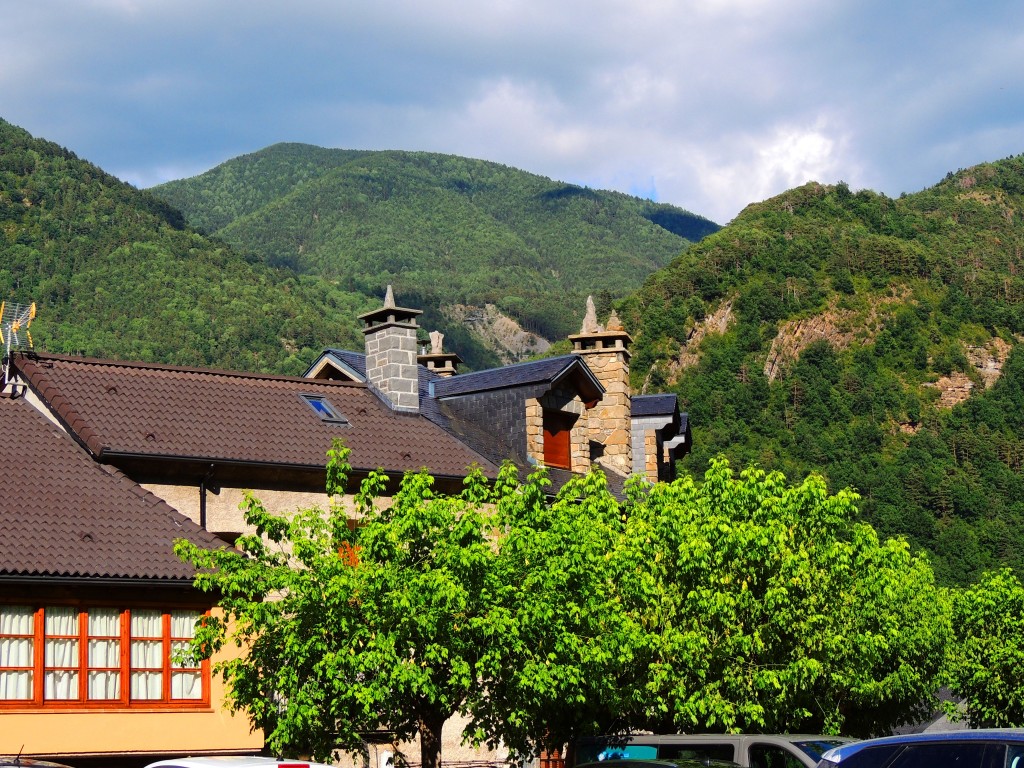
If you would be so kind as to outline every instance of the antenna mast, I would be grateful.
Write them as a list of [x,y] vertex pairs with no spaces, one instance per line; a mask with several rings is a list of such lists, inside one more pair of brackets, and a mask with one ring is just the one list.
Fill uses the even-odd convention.
[[11,352],[15,350],[27,350],[32,348],[33,344],[29,328],[36,314],[36,304],[33,302],[29,305],[0,301],[0,343],[3,347],[2,370],[2,380],[0,380],[0,390],[5,389],[9,382],[10,360]]

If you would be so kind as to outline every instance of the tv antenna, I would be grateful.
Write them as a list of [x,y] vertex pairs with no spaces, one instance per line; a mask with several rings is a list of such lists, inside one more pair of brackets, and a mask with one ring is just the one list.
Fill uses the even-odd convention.
[[11,352],[15,350],[24,350],[31,349],[33,344],[29,328],[36,314],[36,303],[29,304],[9,303],[5,301],[0,301],[0,342],[3,346],[2,371],[2,382],[0,382],[0,390],[8,385]]

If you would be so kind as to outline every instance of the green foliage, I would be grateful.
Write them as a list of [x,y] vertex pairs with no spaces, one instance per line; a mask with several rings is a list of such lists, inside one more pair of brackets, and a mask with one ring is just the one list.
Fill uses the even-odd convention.
[[605,289],[620,298],[695,240],[719,228],[714,223],[672,206],[658,205],[629,196],[568,185],[493,163],[431,153],[328,150],[300,144],[281,144],[229,161],[198,177],[163,184],[152,191],[185,212],[189,222],[267,263],[333,279],[348,289],[378,296],[390,282],[400,297],[417,296],[417,307],[494,303],[528,328],[554,340],[576,330],[586,295]]
[[37,347],[53,352],[78,353],[90,356],[297,374],[327,345],[361,346],[356,317],[377,302],[323,280],[272,269],[247,261],[222,243],[187,228],[180,213],[151,194],[134,189],[53,144],[35,138],[0,119],[0,299],[38,303],[39,314],[31,330]]
[[507,468],[498,483],[495,519],[499,534],[495,604],[489,617],[492,638],[481,664],[481,696],[473,704],[474,726],[496,745],[499,741],[521,756],[536,755],[541,748],[559,748],[581,734],[605,732],[630,715],[643,692],[636,687],[652,637],[644,612],[658,610],[647,564],[626,548],[625,518],[600,471],[569,481],[552,501],[545,497],[548,482],[542,469],[519,485],[511,468]]
[[664,732],[783,731],[877,734],[929,710],[949,631],[948,611],[927,564],[899,540],[880,542],[872,527],[857,521],[856,496],[846,491],[831,497],[818,477],[790,487],[781,475],[749,470],[736,477],[725,460],[715,460],[700,485],[687,478],[655,486],[633,483],[623,504],[612,497],[599,474],[573,481],[549,504],[543,499],[543,475],[534,475],[514,495],[498,491],[500,594],[493,621],[497,643],[485,658],[482,707],[474,707],[478,727],[527,755],[590,734],[637,728]]
[[[634,339],[632,370],[634,387],[646,391],[675,391],[690,416],[695,446],[681,466],[699,475],[722,453],[736,465],[783,471],[792,482],[819,471],[833,490],[852,486],[862,494],[861,513],[885,536],[905,534],[913,546],[931,553],[940,582],[965,585],[985,571],[1005,564],[1024,574],[1020,457],[1017,351],[1005,363],[1002,383],[987,391],[973,355],[1006,343],[1014,347],[1024,330],[1024,155],[958,172],[933,188],[894,200],[872,192],[812,183],[749,207],[733,222],[690,248],[619,305],[619,313]],[[970,400],[952,410],[939,407],[937,382],[947,375],[966,376],[975,387]],[[797,340],[821,328],[832,336],[787,358],[775,338]],[[726,331],[693,335],[702,321],[727,306],[732,308]]]
[[[423,766],[435,766],[439,757],[441,725],[461,708],[475,685],[477,660],[484,646],[478,620],[488,604],[492,549],[486,538],[480,504],[489,494],[479,472],[468,475],[462,496],[434,495],[432,478],[424,472],[406,475],[398,492],[385,503],[379,497],[386,479],[376,472],[364,480],[355,499],[360,525],[350,531],[346,509],[339,501],[326,510],[310,508],[285,516],[271,513],[252,495],[245,499],[246,520],[257,532],[238,539],[235,550],[206,551],[182,541],[175,546],[179,556],[205,570],[195,578],[200,589],[219,591],[224,620],[209,623],[197,637],[196,648],[207,655],[220,646],[229,632],[232,641],[249,649],[246,655],[221,663],[217,669],[228,685],[231,705],[246,711],[255,726],[264,730],[268,747],[278,754],[308,753],[325,760],[339,746],[355,753],[362,749],[361,731],[385,728],[406,739],[419,732],[423,745]],[[348,451],[336,443],[328,469],[330,491],[346,487]]]
[[845,491],[830,497],[819,477],[789,487],[781,474],[748,469],[736,477],[723,459],[714,460],[701,485],[687,478],[633,496],[628,523],[637,557],[651,557],[661,592],[656,656],[649,665],[645,690],[655,695],[646,726],[658,731],[839,732],[858,735],[880,733],[917,715],[933,690],[948,635],[948,619],[927,562],[911,554],[902,540],[880,541],[871,526],[856,522],[856,496]]
[[[949,633],[948,603],[935,587],[930,566],[899,540],[881,542],[871,527],[857,521],[854,493],[829,494],[816,476],[791,487],[780,474],[748,470],[738,476],[719,458],[699,484],[687,477],[670,484],[630,483],[624,501],[612,495],[600,470],[572,479],[551,499],[545,469],[521,481],[516,468],[506,464],[493,484],[471,471],[459,496],[437,494],[427,473],[407,474],[394,496],[386,499],[384,475],[370,474],[353,500],[359,525],[350,529],[345,503],[278,516],[247,497],[245,518],[257,533],[239,538],[236,550],[207,551],[179,541],[175,551],[198,568],[197,586],[217,593],[224,616],[205,621],[192,648],[209,657],[229,638],[249,652],[219,664],[234,707],[245,710],[275,751],[328,757],[336,745],[357,753],[360,731],[385,727],[403,739],[420,734],[424,766],[438,765],[441,724],[458,711],[470,717],[466,739],[504,745],[522,759],[586,735],[623,730],[880,732],[917,715],[933,693]],[[347,451],[336,443],[328,467],[328,492],[336,493],[347,487]]]
[[950,650],[946,679],[952,694],[963,703],[947,707],[951,715],[965,719],[970,727],[1016,727],[1024,723],[1024,688],[1021,684],[1021,670],[1024,665],[1024,587],[1016,576],[1008,570],[987,573],[974,587],[952,593],[952,624],[954,632]]

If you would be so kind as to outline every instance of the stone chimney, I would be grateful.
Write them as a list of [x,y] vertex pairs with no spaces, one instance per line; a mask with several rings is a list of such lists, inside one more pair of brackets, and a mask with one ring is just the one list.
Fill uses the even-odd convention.
[[445,353],[442,348],[444,335],[436,330],[429,334],[431,345],[431,350],[429,354],[423,348],[417,358],[417,362],[442,377],[449,377],[457,374],[457,366],[463,362],[456,353]]
[[632,340],[613,309],[605,328],[598,324],[593,299],[588,297],[586,314],[580,334],[568,336],[573,345],[573,353],[581,356],[606,391],[604,398],[587,413],[589,439],[603,446],[603,453],[597,458],[597,462],[626,476],[632,473],[631,419],[631,395],[629,381],[629,367],[630,353],[628,347]]
[[383,307],[359,316],[364,323],[363,333],[365,338],[366,372],[368,381],[388,399],[395,410],[415,413],[419,411],[419,391],[417,357],[417,315],[422,314],[420,310],[396,306],[392,286],[388,284]]

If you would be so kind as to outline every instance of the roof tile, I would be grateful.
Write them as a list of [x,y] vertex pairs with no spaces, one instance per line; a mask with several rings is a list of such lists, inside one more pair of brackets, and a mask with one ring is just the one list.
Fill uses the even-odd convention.
[[0,398],[0,459],[4,468],[4,490],[0,497],[0,576],[53,576],[99,578],[122,578],[190,581],[194,571],[173,554],[172,546],[175,539],[184,538],[206,547],[226,544],[118,472],[97,464],[62,431],[24,401]]
[[[333,438],[338,437],[351,449],[350,461],[356,470],[382,469],[398,473],[426,468],[440,476],[461,476],[475,462],[492,476],[498,468],[425,417],[391,411],[365,384],[52,356],[16,356],[15,364],[31,388],[98,459],[113,454],[323,468]],[[348,420],[347,425],[322,420],[301,395],[324,397]]]

